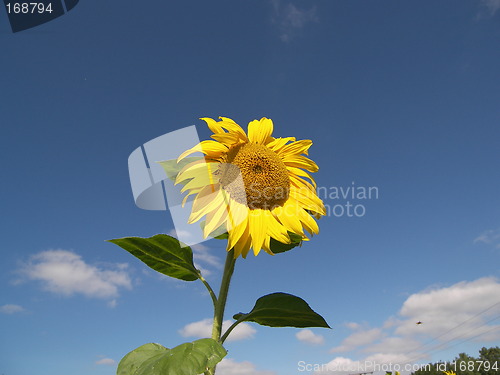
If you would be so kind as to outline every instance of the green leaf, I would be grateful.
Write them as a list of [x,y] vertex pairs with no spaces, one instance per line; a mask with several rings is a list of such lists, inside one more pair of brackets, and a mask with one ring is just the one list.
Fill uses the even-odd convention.
[[[175,181],[178,174],[186,165],[192,162],[202,159],[202,157],[186,157],[178,163],[176,159],[169,160],[163,161],[158,162],[163,168],[167,176],[170,180]],[[190,180],[186,180],[184,184],[188,182]]]
[[221,234],[214,237],[216,239],[225,240],[223,239],[228,239],[229,237],[229,236],[228,232],[225,232]]
[[130,352],[120,361],[117,371],[117,375],[196,375],[201,374],[221,361],[227,353],[223,346],[213,339],[201,339],[190,343],[184,343],[172,349],[169,349],[157,344],[152,343],[146,344]]
[[291,244],[285,244],[278,241],[271,237],[270,242],[270,249],[274,254],[281,253],[288,251],[292,249],[297,246],[301,246],[302,242],[302,237],[299,235],[292,232],[288,232],[288,234],[291,240]]
[[193,254],[190,247],[181,247],[181,243],[175,238],[164,234],[159,234],[149,238],[133,237],[128,237],[110,240],[109,241],[121,247],[139,259],[154,270],[168,276],[187,281],[193,281],[199,279],[199,273],[193,263]]
[[247,314],[240,313],[233,316],[233,318],[240,321],[249,321],[268,326],[275,327],[295,327],[299,328],[312,327],[319,327],[330,328],[322,316],[313,311],[303,299],[293,295],[285,293],[274,293],[262,297],[257,300],[253,309]]
[[152,343],[148,343],[139,347],[132,351],[122,358],[118,365],[117,371],[117,375],[127,375],[136,374],[142,363],[148,360],[161,357],[170,350],[159,344]]

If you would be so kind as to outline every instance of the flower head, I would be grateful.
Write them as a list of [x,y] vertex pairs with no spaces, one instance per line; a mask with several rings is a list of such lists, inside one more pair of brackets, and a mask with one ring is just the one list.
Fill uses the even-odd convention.
[[209,118],[203,118],[212,132],[211,140],[203,141],[179,156],[178,161],[195,152],[202,152],[205,156],[186,165],[177,175],[176,182],[185,184],[182,191],[189,191],[184,201],[190,196],[195,195],[189,222],[193,223],[205,217],[204,236],[208,236],[219,228],[228,233],[228,241],[227,250],[234,249],[235,257],[241,256],[246,257],[250,249],[257,255],[261,249],[272,255],[270,243],[271,238],[286,245],[291,242],[290,233],[300,235],[303,240],[308,240],[305,230],[311,235],[320,232],[315,219],[325,215],[325,207],[316,192],[316,184],[310,173],[318,171],[318,166],[306,156],[313,141],[307,140],[296,141],[295,137],[277,138],[272,137],[273,122],[269,119],[254,120],[248,124],[248,134],[230,118],[220,117],[220,122]]

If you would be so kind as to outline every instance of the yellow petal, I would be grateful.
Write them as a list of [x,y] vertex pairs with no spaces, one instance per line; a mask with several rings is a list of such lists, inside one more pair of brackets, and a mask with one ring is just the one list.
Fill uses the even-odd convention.
[[303,170],[295,167],[287,166],[287,169],[289,173],[289,175],[294,175],[308,178],[311,182],[314,187],[316,188],[316,186],[317,186],[315,181],[311,174],[306,171]]
[[[266,237],[265,242],[264,240],[263,247],[264,251],[270,255],[276,255],[271,251],[270,246],[270,237]],[[256,253],[255,255],[257,255]]]
[[234,246],[234,248],[235,258],[241,255],[245,259],[249,251],[251,244],[251,238],[248,224],[245,228],[245,230],[239,240]]
[[204,237],[207,238],[212,232],[218,228],[225,222],[227,218],[228,208],[228,204],[221,204],[217,209],[213,210],[207,214],[206,219],[204,230]]
[[229,204],[230,208],[227,226],[228,232],[239,226],[243,223],[246,223],[248,218],[249,210],[247,206],[240,203],[232,199],[229,199]]
[[299,218],[305,228],[311,235],[314,234],[318,234],[319,232],[319,228],[316,221],[312,218],[310,214],[309,214],[304,210],[299,210]]
[[212,138],[228,147],[230,147],[238,143],[240,139],[237,133],[218,133],[218,134],[214,134],[210,137]]
[[289,200],[281,207],[275,208],[272,212],[276,216],[283,226],[287,228],[291,232],[304,236],[303,230],[300,221],[297,217],[297,212],[300,208],[295,201]]
[[[189,225],[197,221],[202,217],[213,210],[217,209],[224,204],[224,199],[219,189],[216,194],[212,194],[210,198],[208,204],[202,205],[197,197],[194,202],[192,211],[188,221]],[[210,196],[204,196],[203,199],[205,202]],[[198,207],[202,207],[198,210],[195,210],[195,205]]]
[[190,175],[194,175],[194,177],[182,187],[181,192],[182,193],[188,190],[196,189],[200,189],[208,185],[214,185],[216,182],[213,173],[210,173],[212,169],[205,167],[209,164],[205,164],[204,168],[199,168],[195,170],[185,171]]
[[287,143],[291,141],[295,141],[297,139],[294,137],[287,137],[285,138],[277,138],[273,140],[267,144],[267,147],[271,148],[272,150],[278,153]]
[[220,156],[220,153],[227,152],[228,148],[222,144],[215,141],[207,140],[201,142],[192,148],[184,152],[178,157],[177,162],[181,161],[183,159],[187,156],[193,153],[197,152],[201,152],[213,158]]
[[192,211],[198,211],[210,203],[218,194],[219,188],[221,187],[217,184],[213,185],[210,185],[203,188],[200,191],[193,202]]
[[182,193],[183,193],[187,190],[197,189],[202,188],[209,185],[212,185],[212,179],[206,176],[201,177],[201,175],[199,178],[195,178],[191,180],[182,187],[181,192]]
[[228,232],[229,233],[228,244],[228,249],[235,247],[241,240],[245,238],[244,234],[248,231],[248,222],[245,218],[245,220]]
[[185,205],[185,204],[190,196],[194,194],[196,194],[199,192],[196,190],[196,189],[189,192],[188,193],[183,199],[182,204],[183,209]]
[[300,155],[288,155],[284,157],[283,156],[282,160],[287,167],[293,167],[302,168],[307,170],[311,172],[317,172],[319,169],[316,163],[308,158],[304,156]]
[[211,118],[199,118],[202,120],[206,122],[210,130],[214,133],[224,133],[224,131],[218,122]]
[[229,118],[223,117],[219,117],[222,121],[218,123],[221,127],[226,129],[230,132],[238,134],[239,138],[243,141],[249,141],[245,132],[236,122]]
[[287,230],[282,224],[278,222],[271,212],[272,211],[264,210],[263,211],[265,218],[265,223],[267,230],[267,237],[272,237],[276,240],[282,243],[289,244],[291,241],[288,235]]
[[308,150],[311,146],[313,144],[311,140],[301,140],[284,146],[278,153],[281,156],[294,155],[298,155],[303,154],[308,155]]
[[265,226],[266,222],[263,214],[261,209],[255,209],[249,211],[249,226],[250,234],[252,238],[252,246],[255,254],[258,254],[265,240],[267,231]]
[[294,189],[290,189],[289,198],[293,199],[299,202],[301,206],[305,209],[307,209],[321,214],[326,215],[325,209],[322,201],[314,193],[312,194],[306,195],[307,192],[304,190],[299,191]]
[[273,130],[273,124],[272,120],[263,117],[260,121],[258,120],[251,121],[248,125],[248,137],[249,141],[256,143],[265,145],[271,141],[270,138],[272,134]]
[[188,179],[208,176],[213,174],[217,169],[218,165],[212,162],[207,162],[204,160],[200,160],[191,163],[185,166],[178,174],[176,178],[176,185],[180,182]]
[[289,176],[291,184],[299,190],[302,189],[306,189],[311,191],[315,193],[315,188],[312,184],[305,180],[293,174],[289,174]]

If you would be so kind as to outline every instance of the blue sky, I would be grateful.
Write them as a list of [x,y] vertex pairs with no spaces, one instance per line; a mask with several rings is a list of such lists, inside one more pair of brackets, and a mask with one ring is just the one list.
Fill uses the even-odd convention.
[[[391,1],[355,1],[156,2],[108,1],[83,1],[67,15],[33,29],[12,35],[5,11],[0,11],[0,88],[1,164],[2,260],[0,264],[0,375],[111,375],[123,354],[149,341],[171,347],[204,335],[212,304],[201,283],[186,283],[161,277],[124,251],[104,240],[126,236],[149,236],[173,231],[169,213],[141,210],[134,205],[126,161],[132,150],[155,137],[194,124],[203,140],[210,135],[200,117],[229,116],[244,127],[251,120],[265,116],[274,120],[274,135],[313,140],[310,156],[321,166],[316,178],[331,214],[319,221],[321,233],[302,247],[274,257],[263,254],[238,261],[226,311],[228,320],[236,312],[249,311],[258,297],[278,290],[303,297],[334,329],[275,329],[253,325],[244,326],[227,345],[229,354],[217,373],[255,375],[314,374],[298,365],[385,363],[451,360],[459,351],[475,355],[481,347],[500,345],[500,173],[500,1],[492,0],[413,2]],[[212,284],[217,285],[225,246],[214,239],[195,248],[196,261]],[[378,195],[367,199],[338,198],[331,192],[352,187],[376,187]],[[362,206],[352,218],[340,212],[349,204]]]

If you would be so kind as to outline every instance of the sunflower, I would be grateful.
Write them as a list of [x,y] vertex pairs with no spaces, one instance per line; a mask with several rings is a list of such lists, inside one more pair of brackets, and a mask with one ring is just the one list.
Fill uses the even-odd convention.
[[325,215],[325,207],[316,192],[316,184],[310,173],[318,171],[316,163],[306,157],[313,141],[307,140],[296,141],[295,137],[277,138],[272,137],[273,123],[271,119],[264,118],[252,121],[248,124],[248,135],[239,125],[229,118],[220,117],[220,122],[210,118],[202,118],[213,133],[212,140],[203,141],[180,155],[177,162],[196,152],[204,153],[204,157],[189,163],[182,168],[176,178],[176,184],[183,183],[182,192],[188,192],[183,205],[190,195],[194,197],[189,223],[193,223],[205,217],[204,234],[205,238],[218,229],[228,233],[227,251],[234,249],[235,258],[240,256],[247,257],[250,247],[256,256],[262,249],[271,255],[271,238],[284,244],[291,244],[291,234],[299,235],[304,241],[309,239],[304,229],[311,235],[319,233],[319,229],[315,220]]

